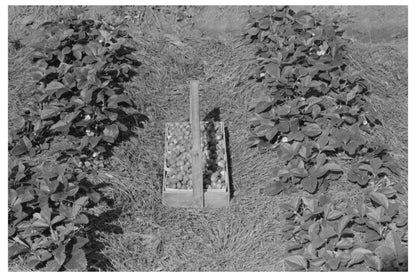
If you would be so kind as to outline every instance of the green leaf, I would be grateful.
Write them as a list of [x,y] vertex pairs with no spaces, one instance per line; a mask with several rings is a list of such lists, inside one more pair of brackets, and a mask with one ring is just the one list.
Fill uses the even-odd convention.
[[64,118],[64,121],[68,124],[72,123],[72,121],[74,121],[80,113],[82,111],[75,111],[77,112],[72,112],[67,114]]
[[313,238],[312,241],[312,245],[314,249],[318,249],[324,245],[325,243],[325,241],[321,238],[318,236],[317,236]]
[[38,82],[44,78],[44,71],[42,70],[34,70],[30,72],[30,75],[33,80],[37,82]]
[[331,220],[336,220],[343,216],[343,213],[339,211],[335,210],[333,210],[329,212],[327,218],[327,219],[333,221]]
[[371,165],[365,164],[361,164],[358,168],[362,170],[368,171],[369,172],[373,174],[374,175],[375,175],[375,171],[374,171],[373,167],[369,166]]
[[267,125],[261,125],[257,127],[254,130],[255,134],[259,137],[262,137],[267,135],[270,131],[271,127]]
[[319,267],[318,268],[325,264],[325,260],[322,258],[315,258],[312,260],[310,260],[310,265],[315,267]]
[[58,115],[61,111],[61,109],[56,107],[50,106],[50,107],[43,109],[40,114],[40,118],[43,120],[49,119]]
[[391,198],[395,196],[397,192],[393,187],[384,187],[386,188],[382,188],[377,191],[383,194],[388,198]]
[[343,237],[344,238],[340,238],[342,239],[335,244],[336,248],[341,249],[343,250],[352,248],[353,246],[353,242],[354,242],[353,238],[349,237]]
[[266,136],[265,134],[267,140],[270,141],[278,134],[278,127],[276,126],[269,128],[269,130],[266,134]]
[[[287,247],[286,247],[285,251],[289,253],[295,250],[303,249],[304,246],[302,244],[296,243],[294,244],[292,244]],[[293,225],[292,228],[293,230]],[[289,229],[288,231],[290,231]]]
[[248,143],[248,147],[252,147],[257,145],[261,140],[261,139],[254,135],[252,136],[251,136],[247,139]]
[[89,197],[87,196],[83,196],[79,198],[75,201],[74,205],[83,206],[87,204]]
[[71,253],[71,257],[70,260],[63,266],[69,271],[85,271],[87,268],[87,259],[86,259],[84,251],[80,249],[77,249]]
[[259,28],[265,30],[266,30],[270,27],[271,21],[271,19],[269,18],[265,18],[261,20],[260,20],[258,24]]
[[305,76],[301,78],[300,77],[301,85],[301,86],[308,87],[312,86],[311,85],[312,77],[310,75],[306,75],[308,76]]
[[376,208],[368,207],[369,211],[368,213],[367,211],[367,217],[374,220],[375,221],[379,223],[380,221],[381,223],[381,219],[384,214],[384,210],[385,211],[383,206],[380,206]]
[[85,225],[89,223],[88,217],[84,214],[79,214],[76,219],[75,222],[76,224],[80,224]]
[[266,67],[266,72],[272,76],[273,77],[277,79],[281,78],[280,77],[280,66],[277,64],[273,63],[269,63]]
[[294,168],[290,169],[290,173],[294,176],[296,177],[300,177],[303,178],[308,176],[308,173],[306,169],[301,167],[296,167],[298,168]]
[[296,270],[302,269],[306,270],[308,267],[308,263],[306,259],[303,256],[299,255],[295,255],[293,256],[292,256],[285,258],[285,262],[291,267]]
[[[60,39],[62,40],[68,37],[73,36],[71,35],[75,32],[74,31],[73,29],[68,29],[64,30],[62,33],[58,34],[60,35]],[[66,52],[69,52],[69,48],[68,51]]]
[[14,257],[23,253],[29,252],[30,250],[29,248],[23,245],[18,243],[15,243],[9,247],[8,250],[8,258],[10,259]]
[[277,112],[279,116],[285,116],[289,114],[291,110],[291,106],[289,105],[282,105],[277,107]]
[[320,237],[325,240],[326,240],[333,237],[337,235],[337,234],[334,229],[334,228],[330,226],[327,226],[323,227],[320,233]]
[[35,195],[34,195],[32,190],[29,188],[27,188],[23,194],[21,193],[19,193],[19,196],[16,202],[17,203],[22,204],[33,200],[34,198],[35,200]]
[[347,267],[351,267],[353,265],[361,262],[365,260],[364,259],[365,255],[373,254],[373,252],[367,249],[363,248],[355,248],[351,253],[351,259],[348,264]]
[[313,123],[311,124],[309,124],[302,128],[302,131],[306,136],[313,137],[320,135],[322,132],[321,128],[317,124]]
[[299,148],[299,144],[300,145],[298,142],[295,142],[291,143],[281,143],[279,147],[276,152],[277,152],[277,157],[282,161],[288,161],[292,159],[296,154]]
[[400,216],[396,218],[396,226],[400,228],[401,228],[407,225],[408,223],[408,218],[406,216],[400,215]]
[[89,138],[89,142],[92,148],[93,148],[98,145],[98,144],[101,140],[102,139],[100,135],[100,137],[92,136],[90,137]]
[[[103,132],[104,137],[103,139],[110,142],[114,142],[117,138],[119,134],[119,129],[117,125],[115,124],[111,124],[113,125],[106,126]],[[108,138],[111,138],[111,140],[108,140]]]
[[342,168],[337,164],[335,163],[328,163],[317,169],[316,176],[319,178],[323,176],[328,172],[330,171],[339,172],[343,172]]
[[305,205],[307,209],[312,212],[313,210],[314,212],[316,201],[315,203],[315,199],[311,198],[302,197],[301,199],[303,204]]
[[290,173],[289,169],[286,167],[282,168],[277,168],[273,170],[272,171],[272,175],[275,177],[279,177],[279,178],[285,175]]
[[398,164],[394,162],[385,162],[383,165],[383,167],[387,167],[391,172],[397,175],[400,175],[400,170],[401,170]]
[[13,206],[17,204],[16,201],[18,199],[18,195],[16,191],[12,189],[8,189],[8,203],[12,206]]
[[14,155],[15,156],[19,156],[26,153],[28,150],[26,146],[25,147],[24,143],[20,143],[16,145],[15,145],[10,152],[10,154]]
[[346,98],[346,102],[350,102],[352,100],[356,97],[356,93],[359,91],[359,87],[358,85],[356,86],[347,93]]
[[45,269],[50,272],[55,271],[59,271],[60,267],[61,269],[61,265],[60,265],[55,261],[57,260],[49,260],[46,264]]
[[290,123],[287,121],[280,121],[278,125],[277,126],[278,131],[280,131],[282,133],[286,133],[290,131]]
[[338,270],[340,262],[340,259],[338,258],[331,258],[326,261],[327,265],[333,270]]
[[51,126],[50,129],[51,130],[59,129],[62,128],[66,128],[68,127],[66,122],[65,122],[61,120]]
[[378,233],[382,232],[381,231],[381,225],[378,223],[374,221],[373,220],[375,219],[371,219],[369,216],[367,219],[367,221],[365,221],[366,226],[370,228]]
[[51,221],[51,208],[50,210],[49,206],[45,206],[43,207],[42,207],[40,215],[44,222],[49,226],[51,222],[50,219]]
[[272,148],[273,145],[270,143],[266,141],[261,140],[258,144],[257,146],[259,151],[261,152],[259,153],[264,153],[262,152],[268,149]]
[[382,261],[386,261],[387,262],[391,261],[395,259],[395,251],[391,248],[387,246],[383,245],[377,247],[374,252]]
[[253,27],[249,29],[247,33],[251,36],[257,35],[259,33],[260,29],[255,27]]
[[[256,105],[260,102],[272,102],[272,99],[266,92],[262,91],[254,98],[253,98],[249,105],[249,111],[250,111],[255,108]],[[261,120],[261,117],[260,118]]]
[[53,225],[59,222],[60,222],[66,218],[67,217],[65,217],[61,215],[58,215],[54,217],[51,222],[51,225]]
[[87,202],[89,198],[88,196],[85,196],[78,198],[75,202],[72,208],[72,217],[76,217],[81,209]]
[[88,104],[89,103],[91,102],[93,94],[93,89],[91,88],[85,87],[87,88],[82,89],[80,93],[81,98],[84,102]]
[[302,179],[301,184],[304,189],[310,193],[314,193],[316,191],[318,183],[317,178],[314,176],[309,176],[309,177]]
[[269,108],[271,107],[271,103],[269,102],[262,101],[258,103],[257,104],[255,108],[255,112],[257,113],[261,113],[265,111]]
[[353,141],[349,142],[348,144],[344,145],[343,146],[344,150],[348,152],[348,154],[353,155],[356,153],[357,149],[359,146],[359,144],[357,142]]
[[39,260],[43,262],[48,260],[53,257],[52,256],[52,255],[48,250],[42,249],[40,249],[36,251],[36,253],[39,257]]
[[[66,75],[71,68],[73,67],[73,65],[64,63],[62,62],[58,68],[58,71],[60,75]],[[66,89],[63,89],[59,91],[66,92],[67,90],[67,89],[66,85],[70,83],[66,82],[68,79],[64,80],[63,81]],[[60,98],[62,94],[57,97]]]
[[377,271],[381,271],[383,268],[383,263],[381,259],[378,256],[374,255],[365,255],[364,258],[365,261],[368,266],[373,269]]
[[30,268],[32,269],[36,269],[34,268],[40,263],[42,262],[35,256],[31,256],[25,261],[25,265]]
[[385,240],[386,246],[387,246],[394,250],[396,256],[398,256],[402,254],[403,248],[401,245],[401,241],[399,237],[395,231],[391,230],[387,235]]
[[108,100],[108,108],[118,108],[118,104],[121,103],[125,103],[129,105],[133,104],[132,103],[128,96],[124,94],[118,94],[120,95],[115,95],[111,96]]
[[[68,206],[63,205],[65,204],[60,204],[59,209],[60,215],[64,216],[68,218],[71,218],[72,216],[72,208]],[[67,196],[66,192],[65,195],[65,196],[59,199],[57,195],[56,198],[58,200],[53,200],[56,201],[61,199],[65,199]],[[58,194],[53,194],[56,195]]]
[[347,176],[349,181],[356,183],[357,183],[361,186],[366,186],[370,178],[369,177],[366,171],[358,170],[356,167],[354,170],[354,168],[349,171]]
[[49,83],[45,89],[46,92],[50,94],[55,92],[61,89],[66,89],[66,86],[63,84],[57,81],[53,81]]
[[345,228],[350,222],[352,218],[352,216],[350,215],[344,215],[341,219],[338,224],[338,231],[337,229],[338,234],[342,234],[342,233]]
[[66,257],[65,250],[65,246],[63,245],[61,245],[53,252],[54,258],[59,265],[62,266],[64,264]]
[[32,225],[33,227],[38,228],[48,228],[49,226],[49,224],[44,222],[45,221],[39,220],[37,220],[33,222]]
[[281,183],[282,182],[277,181],[272,183],[271,183],[266,186],[264,190],[264,194],[269,196],[273,196],[278,194],[282,192],[283,191],[283,187]]
[[370,159],[370,164],[373,169],[373,172],[376,173],[377,173],[383,164],[383,161],[379,158],[374,158]]
[[314,237],[318,237],[318,234],[320,230],[320,226],[318,222],[314,222],[308,226],[308,233],[309,235],[312,240],[316,238]]
[[373,191],[369,193],[369,198],[378,204],[382,206],[387,210],[389,206],[389,202],[387,197],[383,194],[378,192]]
[[321,107],[318,105],[314,105],[312,108],[312,118],[315,119],[316,119],[321,112]]
[[76,236],[75,239],[76,237],[76,242],[73,247],[73,249],[80,249],[89,242],[89,239],[88,238]]
[[317,88],[321,86],[322,84],[326,84],[325,83],[320,81],[314,80],[311,81],[309,86],[312,87]]

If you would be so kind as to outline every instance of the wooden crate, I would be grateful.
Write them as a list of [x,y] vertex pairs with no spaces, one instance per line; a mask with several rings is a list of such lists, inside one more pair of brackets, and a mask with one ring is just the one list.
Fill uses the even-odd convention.
[[[194,207],[193,196],[193,189],[179,189],[167,188],[165,183],[166,183],[167,170],[166,161],[168,143],[167,136],[168,125],[171,123],[165,123],[165,140],[164,163],[163,185],[162,198],[162,203],[167,206],[172,207],[185,207],[189,208]],[[225,164],[225,177],[226,189],[203,189],[203,196],[204,208],[220,208],[229,206],[230,196],[229,173],[228,167],[227,150],[225,136],[225,130],[223,122],[219,122],[221,131],[223,135],[221,142],[225,152],[224,158]]]

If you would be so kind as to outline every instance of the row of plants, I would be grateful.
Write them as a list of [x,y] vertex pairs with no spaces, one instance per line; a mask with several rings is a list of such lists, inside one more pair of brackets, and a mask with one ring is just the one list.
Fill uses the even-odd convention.
[[38,86],[27,100],[14,129],[9,134],[8,219],[9,259],[19,256],[30,269],[53,271],[69,270],[73,271],[86,270],[88,265],[84,249],[89,241],[86,227],[89,222],[86,209],[101,200],[100,194],[87,178],[91,171],[91,164],[96,164],[124,134],[128,134],[129,126],[134,121],[137,110],[129,97],[123,90],[122,84],[135,74],[140,63],[134,55],[133,48],[129,46],[127,34],[116,26],[92,20],[83,20],[76,15],[45,23],[37,30],[39,40],[30,45],[33,66],[30,70],[31,77]]
[[291,243],[285,250],[291,255],[284,260],[293,270],[330,271],[346,270],[364,265],[373,270],[380,271],[407,271],[408,265],[408,249],[404,244],[408,242],[407,231],[407,218],[399,212],[400,204],[397,191],[391,185],[388,178],[384,178],[364,192],[365,197],[350,207],[345,208],[337,207],[336,203],[324,194],[317,199],[304,197],[300,197],[293,204],[283,204],[281,208],[285,213],[286,221],[282,231],[286,240]]
[[[252,13],[243,37],[247,42],[257,45],[257,68],[252,77],[255,81],[264,83],[265,90],[260,95],[256,95],[249,109],[254,112],[249,121],[252,135],[248,138],[251,147],[257,146],[260,151],[274,150],[278,159],[284,165],[272,170],[272,181],[263,190],[266,195],[274,195],[298,188],[313,194],[319,191],[325,192],[331,183],[345,175],[350,182],[356,183],[362,187],[370,187],[393,174],[400,174],[399,168],[385,146],[369,140],[374,126],[382,123],[378,114],[371,104],[369,84],[349,64],[347,53],[348,40],[343,38],[343,32],[336,22],[323,22],[304,11],[295,12],[287,6],[283,6]],[[310,200],[317,202],[310,205],[304,221],[315,225],[309,233],[310,240],[328,225],[335,222],[327,222],[327,214],[321,215],[325,204],[321,203],[319,213],[313,216],[313,206],[320,201]],[[372,196],[377,195],[377,207],[361,208],[362,224],[372,222],[366,215],[367,209],[376,209],[382,216],[388,209],[385,195],[374,190]],[[327,243],[317,246],[317,242],[312,246],[323,251],[334,251],[334,246]],[[348,225],[355,214],[340,214],[345,220]],[[335,245],[345,236],[338,227],[337,239]],[[305,254],[301,260],[298,254],[295,259],[300,259],[303,265],[308,264]],[[293,209],[297,212],[304,201],[310,201],[305,198]],[[381,241],[386,241],[386,236],[379,233]],[[399,185],[389,189],[403,190]],[[398,237],[393,227],[391,236]],[[344,266],[351,266],[359,262],[352,262]],[[385,222],[392,223],[392,216]],[[352,247],[354,242],[348,237]]]

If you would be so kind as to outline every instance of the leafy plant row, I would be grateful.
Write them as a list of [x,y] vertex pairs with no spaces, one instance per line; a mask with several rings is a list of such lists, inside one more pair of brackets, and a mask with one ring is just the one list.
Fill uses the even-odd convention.
[[[39,87],[27,101],[27,105],[23,110],[16,129],[12,130],[9,142],[9,235],[9,258],[20,256],[30,268],[50,271],[67,270],[87,270],[86,254],[83,249],[89,241],[85,228],[89,221],[84,209],[100,200],[100,195],[87,180],[87,165],[102,156],[123,134],[128,132],[129,121],[133,120],[136,111],[130,97],[124,92],[121,84],[131,77],[140,63],[132,53],[134,49],[128,46],[127,34],[108,24],[70,17],[54,22],[46,22],[41,27],[39,41],[31,45],[33,66],[30,70],[32,77]],[[34,156],[42,160],[42,164],[33,163]]]
[[381,123],[377,112],[371,105],[369,97],[369,84],[349,66],[346,56],[347,41],[342,38],[342,32],[336,24],[323,23],[303,10],[297,13],[286,6],[252,14],[245,37],[249,43],[255,43],[258,47],[257,55],[258,67],[257,71],[253,76],[258,82],[262,82],[267,89],[261,95],[257,95],[250,108],[255,114],[250,120],[252,135],[249,139],[251,146],[257,146],[260,150],[275,149],[279,159],[287,165],[273,171],[274,182],[264,190],[268,194],[273,195],[298,184],[310,194],[328,186],[330,181],[338,179],[343,175],[344,170],[334,159],[341,155],[344,159],[353,161],[352,168],[348,174],[348,180],[363,186],[393,172],[399,174],[398,167],[384,146],[371,143],[363,136],[363,132],[370,132],[373,126]]
[[265,91],[256,97],[249,109],[253,111],[253,116],[250,120],[250,146],[257,146],[260,151],[274,150],[283,166],[272,170],[272,181],[263,191],[270,196],[299,187],[312,194],[320,191],[325,192],[331,181],[337,180],[345,174],[348,180],[367,188],[366,198],[354,208],[344,209],[335,206],[334,201],[322,196],[318,199],[302,197],[294,204],[285,204],[282,208],[287,212],[285,216],[287,221],[282,233],[293,244],[286,250],[293,255],[284,260],[294,270],[345,270],[363,263],[375,270],[407,270],[407,250],[403,245],[407,242],[406,219],[399,213],[400,203],[397,199],[397,193],[403,193],[403,187],[396,185],[391,185],[387,176],[401,172],[385,146],[369,141],[365,133],[371,134],[374,126],[382,123],[369,98],[370,88],[368,83],[349,66],[346,56],[348,41],[341,36],[343,32],[335,22],[323,22],[304,11],[296,12],[286,6],[252,13],[244,36],[247,42],[259,46],[256,54],[258,63],[257,70],[251,78],[264,84]]
[[[64,135],[72,144],[77,146],[76,151],[90,150],[101,153],[105,152],[105,145],[116,140],[120,131],[127,131],[127,127],[120,122],[120,117],[130,114],[132,110],[128,109],[133,104],[129,98],[122,90],[119,84],[134,74],[134,66],[140,64],[132,53],[132,48],[127,47],[126,39],[119,36],[117,31],[110,33],[104,24],[97,24],[92,20],[85,20],[67,19],[62,22],[56,23],[50,22],[43,25],[40,41],[32,44],[34,66],[31,70],[31,76],[39,85],[22,114],[22,118],[13,135],[13,148],[10,153],[16,156],[26,153],[34,155],[34,146],[41,146],[47,139],[57,135]],[[72,150],[73,147],[68,147],[59,151]]]
[[292,255],[285,259],[286,264],[294,270],[328,271],[346,270],[355,266],[364,265],[376,271],[407,271],[408,265],[407,247],[402,245],[408,241],[407,232],[404,228],[407,224],[407,218],[400,214],[399,209],[400,205],[397,199],[398,191],[391,186],[389,179],[384,178],[377,185],[373,185],[365,194],[365,198],[354,207],[347,209],[340,209],[327,197],[323,195],[318,199],[301,197],[294,203],[282,205],[282,209],[285,213],[286,223],[282,231],[286,239],[292,243],[285,249]]

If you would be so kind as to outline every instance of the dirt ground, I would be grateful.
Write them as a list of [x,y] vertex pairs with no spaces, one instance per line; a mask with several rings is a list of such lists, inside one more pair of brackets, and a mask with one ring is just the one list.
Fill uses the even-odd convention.
[[[146,64],[151,65],[157,74],[149,80],[133,82],[127,86],[128,93],[141,105],[151,119],[143,132],[138,132],[137,137],[115,148],[110,169],[100,173],[97,182],[109,184],[102,190],[110,201],[95,208],[95,218],[90,227],[91,237],[95,237],[90,258],[90,270],[130,271],[280,271],[285,269],[281,262],[285,255],[286,244],[281,237],[283,218],[278,205],[296,198],[300,194],[269,197],[258,194],[268,181],[270,169],[276,164],[273,153],[260,154],[254,149],[247,149],[247,105],[251,98],[261,87],[246,81],[254,61],[252,49],[241,45],[236,37],[244,26],[249,12],[260,7],[238,6],[200,6],[172,12],[173,18],[183,17],[180,23],[151,14],[148,24],[131,31],[135,40],[146,42],[146,46],[138,49]],[[338,18],[353,43],[351,51],[355,64],[372,83],[374,92],[373,101],[381,112],[385,125],[378,130],[378,138],[391,146],[403,170],[403,176],[398,177],[396,181],[407,182],[408,78],[407,74],[408,58],[408,28],[407,7],[403,6],[295,6],[294,9],[306,9],[323,18]],[[233,196],[229,209],[203,211],[165,208],[161,204],[161,183],[164,131],[164,122],[187,120],[189,113],[187,84],[192,77],[201,81],[201,117],[216,108],[220,111],[220,118],[227,126]],[[16,110],[16,103],[10,102],[29,88],[18,84],[23,72],[11,70],[25,49],[9,54],[9,122]],[[361,190],[341,183],[330,189],[329,194],[341,201],[360,196]],[[113,17],[112,7],[91,7],[88,12],[90,16]],[[26,269],[18,260],[8,265],[11,271]],[[20,30],[9,27],[9,37],[19,38]],[[18,21],[9,15],[9,26],[19,25]]]

